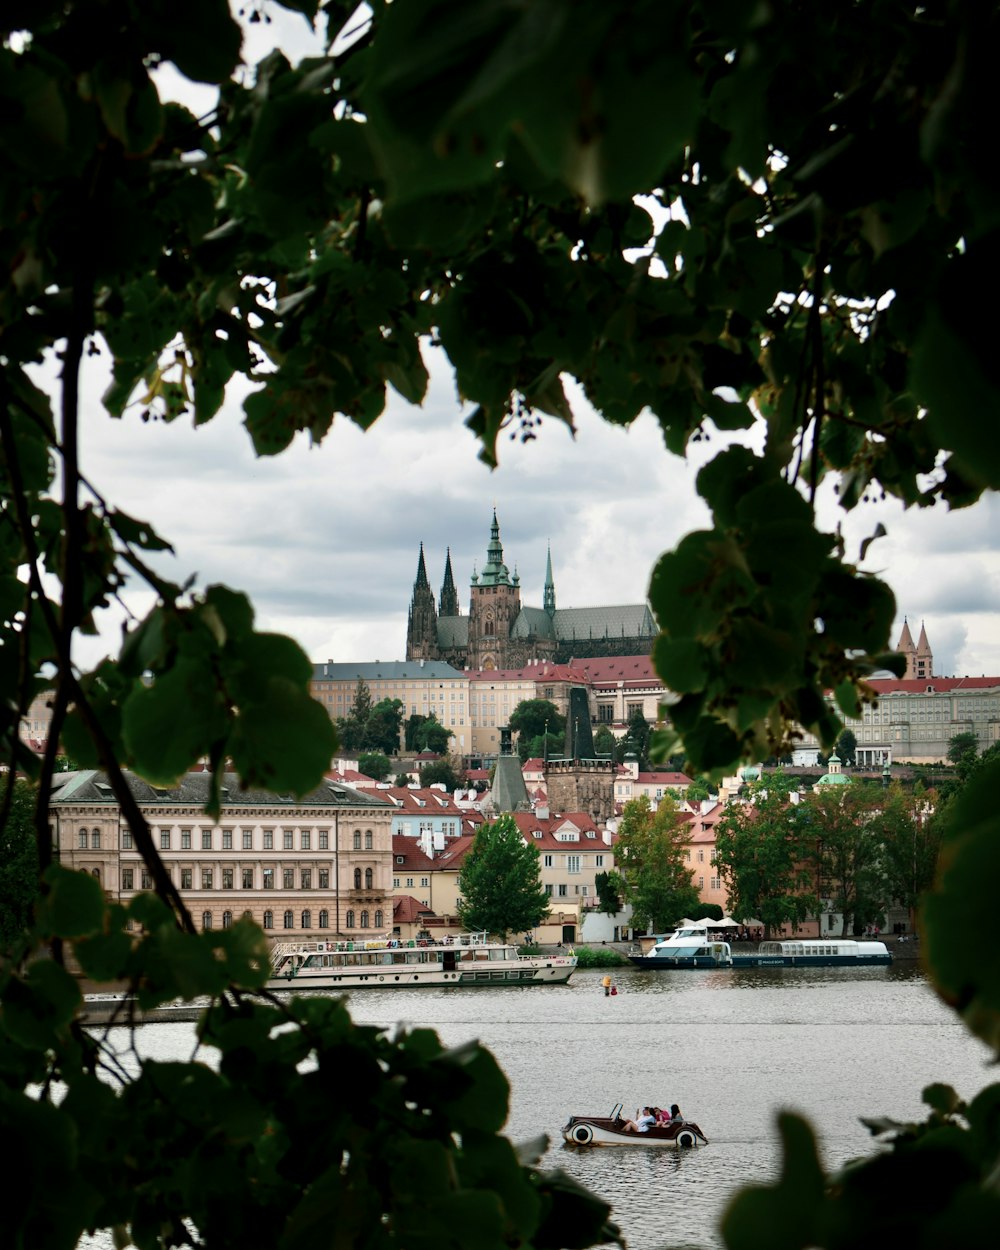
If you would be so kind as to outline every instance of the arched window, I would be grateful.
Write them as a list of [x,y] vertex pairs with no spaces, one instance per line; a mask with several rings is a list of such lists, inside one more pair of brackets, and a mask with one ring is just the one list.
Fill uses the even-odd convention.
[[101,879],[101,872],[100,868],[95,868],[90,871],[92,876],[100,883]]
[[369,928],[369,914],[367,910],[362,910],[360,914],[360,926],[363,930]]
[[91,836],[91,849],[100,849],[101,845],[101,834],[99,829],[93,829]]
[[359,868],[355,868],[354,873],[354,889],[360,889],[362,885],[362,870]]
[[353,847],[357,850],[361,849],[361,830],[355,830],[353,834]]
[[78,849],[88,849],[88,832],[86,828],[81,828],[78,833]]
[[242,918],[252,920],[253,916],[252,911],[246,909],[242,914]]
[[208,911],[202,912],[202,926],[203,930],[212,930],[212,913]]
[[371,830],[365,831],[365,849],[369,850],[373,849],[373,835]]
[[231,911],[224,911],[222,918],[222,925],[223,929],[231,928],[233,919]]
[[307,930],[312,928],[311,914],[311,910],[304,910],[301,914],[301,928]]
[[319,929],[329,929],[329,913],[326,909],[319,911],[318,922]]
[[266,910],[263,915],[263,930],[270,930],[274,928],[273,912],[269,910]]
[[373,887],[373,871],[371,867],[365,868],[365,888],[370,891]]
[[374,921],[376,929],[381,929],[383,926],[383,911],[380,909],[375,911]]
[[355,914],[353,909],[346,911],[345,926],[348,930],[355,928]]
[[287,930],[294,929],[294,916],[292,910],[285,910],[283,917],[283,927]]

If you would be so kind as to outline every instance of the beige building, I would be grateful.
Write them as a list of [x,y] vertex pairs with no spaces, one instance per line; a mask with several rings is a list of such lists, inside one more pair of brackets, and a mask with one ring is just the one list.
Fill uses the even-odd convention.
[[452,735],[450,750],[460,756],[471,751],[471,729],[468,710],[468,675],[441,661],[420,660],[383,662],[337,663],[330,661],[314,664],[310,688],[311,695],[326,708],[331,718],[335,720],[348,716],[352,709],[359,681],[364,681],[370,692],[372,703],[398,699],[403,705],[403,721],[415,714],[423,716],[433,715]]
[[[217,822],[205,814],[211,774],[189,772],[174,789],[155,788],[130,773],[125,778],[146,820],[159,855],[199,929],[224,928],[246,915],[275,937],[370,937],[390,931],[392,912],[391,869],[391,804],[377,795],[328,782],[300,799],[241,789],[237,776],[226,774],[222,812]],[[92,771],[58,774],[54,780],[51,813],[60,862],[95,876],[110,900],[126,904],[137,892],[152,888],[151,878],[104,774]]]
[[629,756],[617,770],[614,782],[614,796],[616,813],[627,802],[645,795],[649,800],[654,810],[665,795],[672,794],[679,800],[683,799],[691,780],[685,773],[670,771],[640,771],[635,757]]
[[[876,768],[888,763],[934,763],[946,761],[951,738],[962,733],[974,733],[979,754],[1000,740],[1000,677],[960,678],[929,677],[917,679],[871,679],[869,683],[876,695],[876,701],[863,706],[861,718],[845,718],[845,726],[853,732],[857,740],[856,762],[859,767]],[[815,755],[820,744],[814,735],[806,733],[796,754]]]

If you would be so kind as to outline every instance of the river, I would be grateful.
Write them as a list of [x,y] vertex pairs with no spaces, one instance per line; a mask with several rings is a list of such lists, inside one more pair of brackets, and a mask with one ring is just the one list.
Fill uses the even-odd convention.
[[[779,1161],[774,1115],[784,1107],[806,1113],[817,1127],[823,1161],[831,1167],[872,1150],[874,1143],[858,1117],[923,1118],[920,1090],[936,1080],[952,1084],[967,1099],[991,1081],[989,1049],[969,1036],[952,1012],[939,1002],[915,965],[898,964],[890,968],[647,972],[629,968],[616,974],[617,996],[604,996],[601,971],[578,971],[568,986],[469,990],[364,990],[352,999],[351,1013],[359,1024],[431,1026],[447,1046],[478,1038],[494,1053],[512,1085],[507,1133],[516,1142],[546,1134],[551,1141],[542,1166],[561,1167],[610,1201],[631,1250],[660,1250],[664,1246],[720,1247],[717,1223],[734,1188],[775,1176]],[[678,1104],[707,1134],[710,1144],[691,1152],[577,1149],[563,1145],[558,1131],[570,1113],[607,1114],[618,1101],[630,1115],[641,1103]],[[156,1023],[140,1029],[142,1049],[163,1058],[189,1057],[193,1025]]]

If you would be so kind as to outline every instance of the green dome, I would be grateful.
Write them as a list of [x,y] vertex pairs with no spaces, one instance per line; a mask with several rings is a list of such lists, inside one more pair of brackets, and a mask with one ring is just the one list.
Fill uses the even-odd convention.
[[850,784],[852,780],[841,772],[841,760],[834,752],[828,759],[829,771],[817,780],[816,786],[828,785],[841,786]]

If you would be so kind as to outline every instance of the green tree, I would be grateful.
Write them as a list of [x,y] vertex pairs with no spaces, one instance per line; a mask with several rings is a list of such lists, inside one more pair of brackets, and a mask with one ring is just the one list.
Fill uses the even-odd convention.
[[628,722],[625,734],[617,743],[616,758],[620,764],[628,754],[635,755],[640,770],[647,770],[649,766],[648,750],[651,728],[638,707],[632,714]]
[[461,899],[457,912],[465,928],[495,933],[505,940],[509,932],[521,933],[535,928],[548,913],[550,900],[542,886],[540,857],[536,848],[524,840],[514,818],[504,813],[496,821],[480,826],[463,863],[458,883]]
[[713,796],[713,790],[707,778],[702,777],[693,779],[691,783],[686,787],[684,794],[685,799],[691,803],[699,803]]
[[907,791],[896,781],[890,786],[873,818],[881,843],[888,898],[896,900],[909,911],[909,931],[915,932],[917,912],[923,899],[934,885],[944,823],[943,816],[935,812],[936,794],[927,791],[919,784]]
[[850,785],[816,787],[803,803],[803,810],[810,822],[818,868],[819,891],[829,902],[830,909],[843,915],[844,933],[860,933],[864,925],[872,922],[883,912],[891,897],[884,867],[882,828],[875,816],[884,799],[881,787],[855,782]]
[[372,707],[363,731],[363,743],[370,750],[380,751],[389,755],[398,755],[402,722],[403,704],[399,699],[382,699]]
[[392,762],[386,755],[380,752],[367,752],[359,754],[358,763],[359,771],[377,781],[383,781],[392,772]]
[[634,928],[661,931],[672,927],[698,903],[699,897],[685,862],[687,826],[680,818],[676,805],[669,797],[664,797],[653,812],[648,796],[643,795],[624,804],[614,851],[619,875],[625,886],[625,897],[632,907]]
[[522,700],[515,708],[508,721],[512,732],[517,733],[517,748],[519,757],[523,762],[535,754],[542,755],[546,753],[546,734],[548,734],[548,754],[562,751],[565,718],[551,701],[543,699]]
[[418,735],[418,751],[428,750],[438,754],[447,753],[452,735],[450,731],[438,722],[435,717],[431,716],[426,721]]
[[948,760],[955,766],[957,776],[960,782],[964,782],[968,780],[974,768],[978,753],[978,741],[975,734],[971,732],[962,732],[953,736],[949,740],[947,755]]
[[615,916],[621,911],[625,885],[619,873],[613,870],[595,874],[595,890],[598,900],[599,909],[601,913],[610,916]]
[[36,788],[21,780],[14,780],[11,787],[9,778],[4,780],[2,793],[5,803],[9,802],[0,830],[0,957],[7,956],[24,941],[31,928],[32,913],[39,886],[39,870],[38,847],[34,828],[33,815],[37,800]]
[[728,911],[738,921],[754,917],[763,923],[766,937],[790,923],[793,930],[819,910],[814,844],[802,805],[790,802],[786,794],[762,781],[752,784],[749,803],[729,807],[716,828],[716,859],[719,872],[726,884]]
[[401,772],[396,775],[394,782],[395,786],[404,788],[410,784],[410,778],[409,773]]
[[595,754],[599,757],[608,757],[614,759],[617,743],[615,736],[608,726],[600,725],[596,730],[593,737]]
[[838,756],[843,763],[853,767],[855,763],[857,744],[857,739],[852,730],[845,728],[838,738],[835,749]]
[[348,751],[360,751],[370,746],[367,733],[368,724],[372,711],[372,702],[370,689],[363,679],[359,677],[350,710],[347,716],[338,720],[337,726],[343,748]]
[[459,771],[449,759],[443,759],[424,765],[419,772],[421,786],[428,787],[435,784],[443,784],[448,792],[453,792],[461,786],[462,780]]

